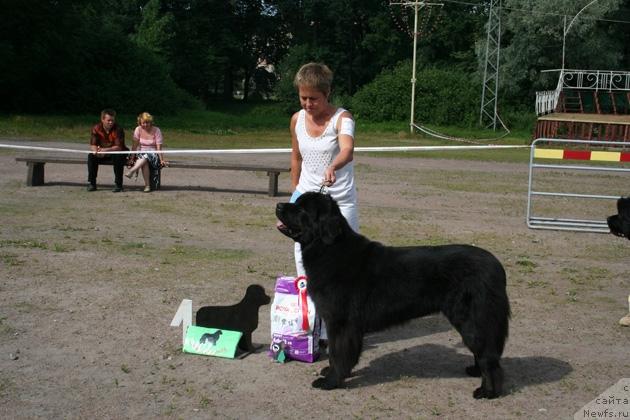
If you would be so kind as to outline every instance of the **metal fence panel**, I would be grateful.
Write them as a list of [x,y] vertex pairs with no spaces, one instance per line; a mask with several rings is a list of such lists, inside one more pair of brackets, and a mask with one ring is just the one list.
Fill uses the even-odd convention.
[[[527,206],[527,226],[532,229],[566,230],[575,231],[606,233],[610,232],[605,218],[598,220],[564,217],[552,217],[533,214],[534,198],[543,197],[569,198],[579,200],[617,200],[622,194],[630,192],[630,176],[625,180],[625,191],[619,191],[619,195],[599,193],[589,193],[577,191],[545,191],[534,189],[534,178],[536,173],[548,170],[556,170],[567,171],[571,173],[598,173],[625,177],[630,174],[630,167],[625,163],[630,161],[630,142],[614,142],[574,140],[545,138],[538,138],[532,142],[530,151]],[[571,160],[572,164],[562,164],[556,163],[548,164],[539,162],[544,159],[565,160]],[[566,148],[562,149],[539,147],[545,145],[563,144]],[[571,187],[578,189],[581,185],[577,182]],[[605,162],[597,166],[591,162]],[[537,182],[545,175],[541,173],[538,177]],[[619,167],[612,167],[616,162],[620,163]]]

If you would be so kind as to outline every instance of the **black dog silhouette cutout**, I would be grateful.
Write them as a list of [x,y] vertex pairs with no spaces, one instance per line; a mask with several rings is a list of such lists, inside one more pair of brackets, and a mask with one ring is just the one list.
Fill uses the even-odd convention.
[[630,240],[630,197],[623,197],[617,200],[617,206],[618,214],[607,217],[607,223],[612,233],[617,236],[624,237]]
[[239,303],[229,306],[206,306],[199,309],[196,314],[196,326],[242,332],[243,334],[238,344],[238,348],[246,352],[254,352],[256,349],[252,342],[252,332],[258,327],[258,314],[260,306],[266,305],[270,303],[271,299],[265,292],[264,288],[259,285],[250,285],[247,289],[244,297]]

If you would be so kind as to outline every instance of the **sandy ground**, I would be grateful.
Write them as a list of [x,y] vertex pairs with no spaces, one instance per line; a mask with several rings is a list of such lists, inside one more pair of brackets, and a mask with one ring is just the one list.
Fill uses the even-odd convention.
[[[312,389],[309,384],[326,362],[276,364],[263,351],[236,361],[181,353],[181,329],[168,326],[182,299],[192,299],[194,312],[201,306],[236,304],[250,283],[262,284],[271,296],[277,275],[293,273],[292,244],[275,230],[274,204],[288,200],[289,176],[280,175],[280,197],[266,197],[266,174],[222,171],[165,170],[162,191],[142,194],[140,181],[127,183],[125,192],[113,195],[111,167],[101,168],[98,192],[85,192],[86,168],[80,165],[47,165],[45,187],[25,187],[25,163],[15,163],[16,152],[0,152],[0,418],[361,418],[451,418],[455,419],[568,418],[620,379],[630,377],[630,329],[619,326],[617,321],[628,312],[630,242],[608,234],[534,230],[526,227],[527,165],[410,157],[356,156],[356,175],[359,188],[361,231],[368,237],[392,245],[463,243],[479,245],[493,252],[505,265],[513,314],[503,364],[506,374],[505,395],[500,399],[476,401],[471,396],[480,381],[463,373],[473,358],[443,316],[433,316],[367,337],[364,353],[346,388],[327,392]],[[629,175],[558,172],[539,182],[542,187],[629,194]],[[616,211],[612,200],[542,200],[535,211],[545,214],[602,219]],[[254,342],[269,344],[269,305],[262,308]],[[230,158],[286,164],[288,156]]]

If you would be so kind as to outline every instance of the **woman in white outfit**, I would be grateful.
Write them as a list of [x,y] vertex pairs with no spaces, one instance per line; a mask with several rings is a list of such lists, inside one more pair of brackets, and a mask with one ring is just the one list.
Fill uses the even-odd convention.
[[[302,193],[325,190],[338,204],[343,215],[353,230],[358,231],[358,220],[357,197],[354,181],[353,160],[355,124],[351,114],[343,108],[337,108],[329,103],[333,74],[326,65],[318,63],[309,63],[302,66],[295,76],[294,83],[298,93],[302,109],[292,116],[290,126],[292,142],[291,165],[291,180],[294,191],[290,201],[294,203]],[[294,249],[297,275],[305,275],[300,245],[296,241]],[[322,325],[321,340],[327,340],[325,325]]]
[[[295,76],[294,85],[297,89],[302,109],[292,116],[290,126],[292,141],[291,168],[291,180],[294,191],[290,202],[294,202],[302,193],[324,189],[338,204],[341,211],[353,230],[358,231],[358,220],[357,197],[354,181],[353,161],[354,141],[354,121],[351,114],[343,108],[337,108],[329,103],[333,74],[326,65],[318,63],[309,63],[302,66]],[[295,255],[297,274],[304,275],[300,245],[295,243]]]

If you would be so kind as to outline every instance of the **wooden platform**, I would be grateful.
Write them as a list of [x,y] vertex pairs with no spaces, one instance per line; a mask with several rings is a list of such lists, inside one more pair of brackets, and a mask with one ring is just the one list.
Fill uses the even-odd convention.
[[581,113],[553,113],[538,117],[538,121],[564,121],[599,124],[615,124],[630,125],[630,115],[597,114]]
[[551,138],[584,140],[603,141],[615,141],[626,142],[630,141],[630,115],[601,114],[583,113],[552,113],[538,117],[534,134],[534,138]]

